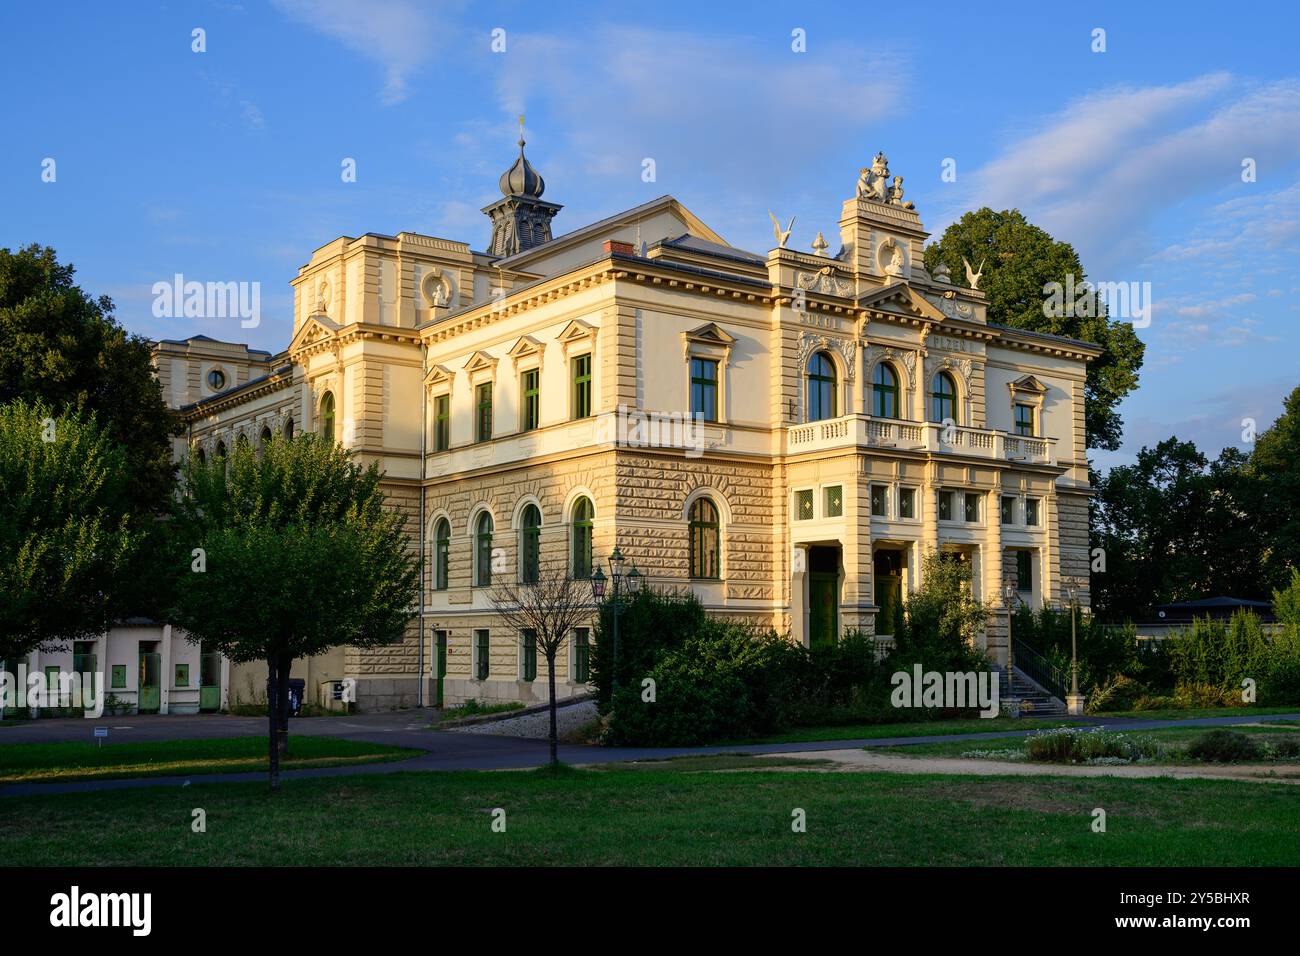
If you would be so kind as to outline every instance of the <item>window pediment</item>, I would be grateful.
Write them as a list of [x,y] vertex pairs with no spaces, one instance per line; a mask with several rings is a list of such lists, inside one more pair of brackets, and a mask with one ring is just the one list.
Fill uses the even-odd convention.
[[498,359],[485,351],[479,350],[472,355],[463,368],[468,373],[472,375],[476,373],[494,371],[498,363]]

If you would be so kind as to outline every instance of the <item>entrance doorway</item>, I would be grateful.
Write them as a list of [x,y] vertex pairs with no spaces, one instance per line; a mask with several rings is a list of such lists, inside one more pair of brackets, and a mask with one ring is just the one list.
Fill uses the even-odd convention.
[[840,602],[840,547],[812,546],[808,550],[809,647],[832,646],[837,643],[839,634],[838,619],[838,606]]
[[220,710],[221,700],[221,655],[210,650],[206,644],[201,646],[200,671],[200,712],[214,712]]
[[140,642],[139,649],[138,702],[137,709],[139,713],[158,713],[160,709],[161,665],[160,655],[157,651],[158,642]]
[[897,629],[897,622],[901,619],[902,607],[904,552],[893,549],[880,549],[875,551],[873,557],[874,579],[874,603],[879,608],[875,621],[876,637],[893,636]]

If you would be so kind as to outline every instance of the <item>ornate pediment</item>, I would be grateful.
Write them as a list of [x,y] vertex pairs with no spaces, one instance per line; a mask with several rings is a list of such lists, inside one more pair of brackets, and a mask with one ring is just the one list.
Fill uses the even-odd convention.
[[835,267],[827,265],[814,272],[800,272],[796,274],[796,287],[807,291],[843,297],[849,297],[852,293],[852,285],[851,281],[838,275]]
[[736,339],[715,323],[710,322],[695,329],[682,333],[683,337],[686,341],[712,345],[727,346],[733,345]]
[[507,355],[516,361],[524,357],[541,353],[544,349],[544,344],[531,336],[523,335],[508,350]]
[[594,326],[581,320],[571,320],[558,337],[558,341],[565,346],[582,340],[594,338],[597,330]]
[[440,364],[431,366],[424,376],[424,386],[430,387],[449,383],[454,380],[455,375],[454,371],[445,366]]
[[496,367],[498,359],[485,351],[479,350],[473,354],[463,367],[466,372],[471,374],[482,371],[493,371]]
[[1007,385],[1013,394],[1019,392],[1031,393],[1041,395],[1045,394],[1049,390],[1034,375],[1027,375]]
[[295,334],[287,350],[291,352],[335,338],[341,326],[322,314],[314,314],[307,318]]
[[886,312],[891,312],[911,318],[924,318],[933,321],[942,321],[945,315],[934,305],[904,282],[895,282],[865,294],[856,301],[860,308]]

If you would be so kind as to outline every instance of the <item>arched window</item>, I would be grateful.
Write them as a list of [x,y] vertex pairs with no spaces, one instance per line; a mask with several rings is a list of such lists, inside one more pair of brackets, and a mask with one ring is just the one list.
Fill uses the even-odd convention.
[[224,459],[227,457],[226,444],[222,441],[218,441],[216,448],[216,457],[219,459]]
[[242,433],[238,435],[236,442],[236,447],[237,451],[243,451],[247,449],[248,445],[248,439],[246,434]]
[[899,418],[899,391],[898,378],[893,368],[888,363],[882,362],[876,366],[873,374],[872,389],[872,415],[881,418]]
[[937,422],[951,421],[957,423],[956,404],[956,387],[954,381],[949,373],[941,371],[934,376],[932,381],[931,402],[931,420]]
[[807,369],[807,422],[837,417],[837,381],[834,363],[827,352],[817,352],[810,358]]
[[717,508],[709,497],[700,497],[692,503],[688,513],[690,550],[689,565],[689,575],[693,578],[720,578],[720,528]]
[[271,442],[273,435],[272,431],[269,426],[264,426],[262,430],[261,430],[259,442],[263,448]]
[[326,391],[322,397],[320,403],[320,434],[324,437],[334,441],[335,435],[335,400],[332,392]]
[[199,464],[206,464],[206,454],[203,448],[199,447],[196,452],[197,457]]
[[294,422],[292,418],[286,420],[284,427],[284,436],[287,440],[291,440],[294,436]]
[[446,518],[436,521],[434,533],[434,590],[446,590],[449,585],[450,524]]
[[491,515],[486,512],[482,512],[477,520],[475,528],[475,586],[486,587],[491,585],[492,540],[494,528]]
[[573,504],[572,513],[571,544],[571,574],[574,579],[589,577],[592,573],[592,531],[594,515],[594,508],[589,498],[581,497]]
[[540,512],[536,505],[529,504],[522,511],[520,525],[520,571],[522,583],[533,584],[540,580],[540,539],[541,517]]

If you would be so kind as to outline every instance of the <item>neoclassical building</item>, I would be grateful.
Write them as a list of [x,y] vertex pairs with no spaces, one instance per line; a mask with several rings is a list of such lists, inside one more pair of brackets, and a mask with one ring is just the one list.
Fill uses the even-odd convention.
[[[1030,604],[1060,600],[1067,577],[1087,588],[1088,474],[1084,442],[1084,368],[1100,351],[1092,344],[990,324],[975,272],[963,283],[923,268],[923,223],[879,154],[838,211],[838,241],[796,251],[774,217],[774,248],[759,253],[733,247],[673,197],[665,196],[556,236],[551,227],[562,206],[542,199],[545,183],[523,154],[500,179],[501,198],[483,210],[491,223],[486,252],[463,242],[409,232],[337,238],[316,250],[294,279],[293,341],[277,356],[202,337],[157,343],[156,366],[164,392],[189,425],[175,452],[219,455],[236,444],[307,431],[328,434],[384,470],[390,503],[403,511],[425,567],[423,605],[405,640],[378,650],[346,649],[294,668],[313,688],[332,678],[355,678],[359,705],[375,708],[464,699],[542,701],[546,694],[545,662],[522,635],[505,631],[491,609],[493,581],[527,579],[541,563],[560,563],[584,577],[617,546],[653,586],[691,589],[712,613],[758,621],[809,645],[832,640],[850,626],[888,637],[894,604],[919,583],[922,555],[935,549],[971,563],[977,593],[999,607],[1009,584]],[[584,689],[588,630],[576,631],[556,675],[563,694]],[[1005,628],[994,622],[984,639],[990,655],[1005,661]]]

